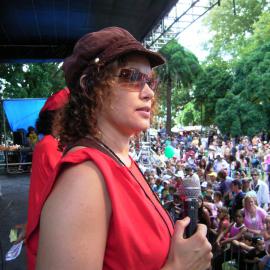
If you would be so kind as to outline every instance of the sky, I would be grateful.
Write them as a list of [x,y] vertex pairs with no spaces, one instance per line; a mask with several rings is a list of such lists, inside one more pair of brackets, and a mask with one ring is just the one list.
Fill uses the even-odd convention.
[[[209,13],[210,4],[209,0],[202,0],[198,1],[190,0],[178,0],[177,4],[176,4],[165,18],[164,22],[165,26],[169,27],[173,25],[172,29],[177,33],[179,31],[176,29],[182,29],[187,27],[183,32],[179,34],[177,38],[180,44],[191,51],[197,56],[200,61],[203,61],[208,56],[208,52],[204,48],[204,44],[211,38],[211,34],[209,33],[208,28],[203,22],[203,21]],[[190,21],[197,18],[200,14],[202,17],[198,18],[195,22],[189,25]],[[213,8],[217,8],[216,1],[212,1],[215,6]],[[176,18],[179,18],[178,22],[174,23]],[[193,4],[196,2],[195,6]]]
[[186,29],[179,35],[178,40],[181,45],[188,49],[195,54],[200,61],[204,61],[208,54],[208,52],[203,48],[203,44],[209,39],[210,35],[206,26],[204,26],[202,22],[203,18],[204,17],[202,17],[195,22]]

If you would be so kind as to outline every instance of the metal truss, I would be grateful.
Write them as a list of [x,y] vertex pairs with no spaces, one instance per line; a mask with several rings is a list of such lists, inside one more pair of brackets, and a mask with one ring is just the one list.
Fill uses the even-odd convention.
[[177,37],[179,35],[192,24],[215,6],[220,4],[220,0],[179,0],[175,6],[172,9],[147,35],[143,41],[143,43],[147,48],[151,48],[152,50],[157,51],[160,49],[172,39]]

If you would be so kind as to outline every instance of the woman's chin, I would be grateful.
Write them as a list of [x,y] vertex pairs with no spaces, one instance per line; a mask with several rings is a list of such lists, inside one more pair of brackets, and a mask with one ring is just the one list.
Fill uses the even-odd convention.
[[139,125],[137,125],[132,128],[132,132],[130,133],[134,134],[137,134],[141,132],[146,131],[150,126],[150,122],[149,124]]

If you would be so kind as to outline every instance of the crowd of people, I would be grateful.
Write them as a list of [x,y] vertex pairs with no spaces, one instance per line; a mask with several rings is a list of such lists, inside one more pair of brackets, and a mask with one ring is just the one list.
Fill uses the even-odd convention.
[[[161,133],[155,137],[151,136],[151,156],[138,157],[138,150],[136,153],[136,140],[132,144],[132,154],[138,161],[146,179],[154,192],[160,199],[164,207],[170,214],[174,221],[183,218],[183,199],[181,191],[182,184],[186,177],[192,177],[196,181],[200,180],[201,188],[201,194],[198,199],[199,203],[198,221],[206,225],[208,229],[208,239],[212,245],[214,256],[212,262],[213,269],[218,270],[224,265],[231,263],[238,269],[253,269],[249,267],[257,266],[261,269],[270,269],[270,221],[270,206],[269,191],[270,169],[270,144],[265,136],[256,136],[252,138],[242,137],[237,140],[230,140],[214,133],[204,137],[194,132],[182,132],[169,137]],[[174,155],[169,158],[165,155],[167,147],[174,148]],[[146,166],[147,159],[151,159],[150,166]]]

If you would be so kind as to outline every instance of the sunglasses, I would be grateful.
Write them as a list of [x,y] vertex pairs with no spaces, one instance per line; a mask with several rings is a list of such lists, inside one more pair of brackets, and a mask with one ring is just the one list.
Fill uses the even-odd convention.
[[149,84],[148,85],[152,91],[156,92],[158,85],[158,79],[151,77],[143,73],[142,73],[136,69],[129,69],[125,68],[120,70],[120,74],[115,77],[119,77],[120,82],[123,83],[127,83],[135,89],[137,90],[135,91],[142,91],[143,87],[144,89],[145,84]]
[[258,176],[258,174],[251,174],[251,176]]

